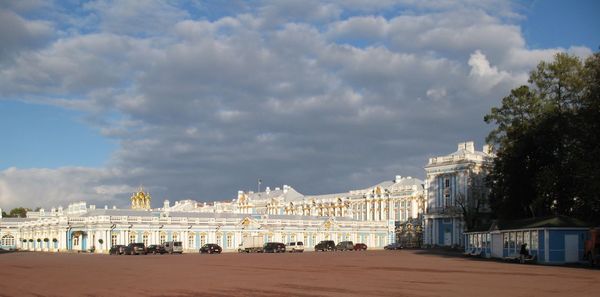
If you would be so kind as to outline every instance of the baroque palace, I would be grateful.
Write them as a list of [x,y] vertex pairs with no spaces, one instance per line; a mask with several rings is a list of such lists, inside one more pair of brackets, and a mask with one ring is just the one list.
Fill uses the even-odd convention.
[[406,245],[418,246],[422,243],[433,245],[450,245],[462,243],[461,214],[448,211],[456,208],[458,197],[470,200],[473,174],[485,174],[491,153],[485,152],[475,152],[472,142],[459,144],[459,150],[451,155],[431,159],[426,167],[427,177],[426,183],[416,178],[399,176],[367,188],[340,193],[320,195],[304,195],[287,185],[273,188],[267,187],[261,192],[238,191],[236,198],[229,201],[208,203],[191,200],[176,201],[173,205],[166,199],[161,208],[151,208],[151,196],[141,188],[131,196],[131,207],[127,209],[107,208],[97,208],[84,202],[73,203],[66,208],[61,207],[28,212],[26,218],[0,218],[0,248],[15,248],[39,251],[91,251],[105,254],[112,245],[142,242],[147,245],[158,244],[168,241],[181,241],[186,252],[196,252],[204,243],[218,243],[226,251],[235,251],[245,236],[263,236],[265,242],[272,241],[284,242],[303,241],[308,250],[321,240],[350,241],[365,243],[371,248],[380,248],[392,242],[400,241]]

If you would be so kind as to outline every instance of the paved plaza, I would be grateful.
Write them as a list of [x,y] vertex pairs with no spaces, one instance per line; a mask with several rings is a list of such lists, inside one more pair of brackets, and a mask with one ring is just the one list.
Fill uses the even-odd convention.
[[210,255],[191,254],[175,255],[120,256],[81,254],[43,253],[28,252],[0,254],[0,296],[307,296],[512,296],[596,296],[600,290],[600,270],[579,268],[527,265],[468,259],[449,255],[432,254],[414,250],[386,251],[275,254],[232,254]]

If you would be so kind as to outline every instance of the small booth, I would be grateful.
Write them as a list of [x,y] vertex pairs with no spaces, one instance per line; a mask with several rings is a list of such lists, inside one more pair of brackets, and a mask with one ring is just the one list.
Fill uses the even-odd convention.
[[589,225],[579,220],[563,216],[556,216],[552,217],[537,218],[509,221],[494,221],[487,231],[465,232],[465,254],[478,255],[488,258],[511,258],[518,257],[522,243],[527,245],[527,249],[530,255],[534,256],[538,263],[553,264],[575,263],[583,260],[584,244],[588,235]]

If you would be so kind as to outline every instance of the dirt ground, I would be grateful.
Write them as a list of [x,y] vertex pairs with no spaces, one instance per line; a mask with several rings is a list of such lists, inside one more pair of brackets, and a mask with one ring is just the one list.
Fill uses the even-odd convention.
[[190,254],[178,255],[116,256],[103,255],[38,253],[28,252],[0,254],[0,296],[306,296],[509,296],[600,296],[600,271],[583,268],[555,267],[535,265],[526,265],[477,260],[425,253],[418,251],[403,250],[399,251],[385,251],[278,254],[233,254],[211,255]]

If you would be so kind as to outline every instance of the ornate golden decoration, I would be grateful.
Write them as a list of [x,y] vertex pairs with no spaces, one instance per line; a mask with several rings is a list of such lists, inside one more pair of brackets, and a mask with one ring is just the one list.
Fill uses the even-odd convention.
[[149,193],[143,191],[143,187],[141,185],[139,189],[139,190],[131,196],[131,209],[150,209],[150,207],[151,197]]

